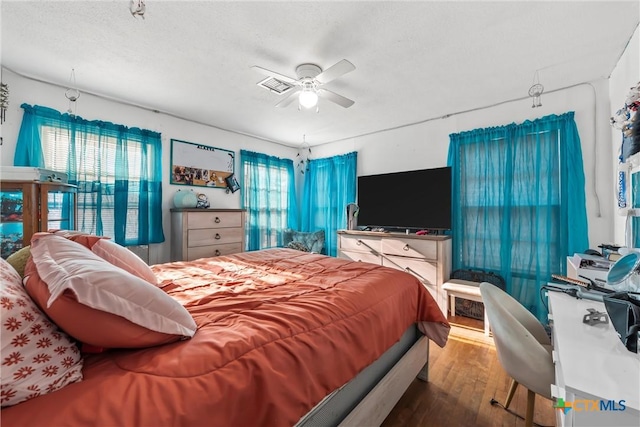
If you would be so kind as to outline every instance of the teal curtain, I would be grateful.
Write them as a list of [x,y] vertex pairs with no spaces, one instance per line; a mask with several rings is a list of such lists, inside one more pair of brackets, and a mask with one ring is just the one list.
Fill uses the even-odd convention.
[[77,229],[94,234],[110,236],[120,245],[138,245],[164,242],[162,224],[162,150],[161,135],[156,132],[100,121],[91,121],[46,107],[23,104],[24,115],[16,147],[13,165],[43,167],[69,174],[69,183],[78,186],[78,208]]
[[304,183],[302,215],[302,231],[310,231],[325,230],[325,250],[327,255],[336,256],[337,252],[337,230],[347,228],[346,206],[350,203],[355,203],[356,199],[357,171],[357,152],[353,152],[328,158],[310,160]]
[[585,182],[580,140],[572,111],[561,115],[552,115],[518,124],[476,130],[450,135],[448,165],[452,167],[453,257],[453,269],[481,269],[495,272],[503,276],[507,284],[507,291],[524,305],[542,321],[546,321],[546,310],[541,298],[540,287],[551,279],[551,274],[566,274],[566,257],[588,249],[588,231],[586,209]]
[[240,177],[242,208],[246,209],[246,250],[254,250],[282,246],[283,240],[283,232],[286,228],[297,229],[297,208],[295,190],[294,161],[251,151],[241,150],[240,155],[241,170]]

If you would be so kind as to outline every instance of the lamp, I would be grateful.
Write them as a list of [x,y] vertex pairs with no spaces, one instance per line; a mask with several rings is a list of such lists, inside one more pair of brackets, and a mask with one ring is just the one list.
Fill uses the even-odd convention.
[[307,108],[312,108],[318,105],[318,94],[314,85],[312,82],[304,82],[302,90],[298,99],[302,107]]
[[299,97],[299,101],[301,106],[305,108],[311,108],[317,105],[318,99],[318,95],[313,91],[309,91],[303,90]]
[[544,86],[539,83],[539,75],[537,69],[534,76],[533,85],[530,87],[528,92],[529,96],[533,98],[532,104],[532,108],[534,108],[542,106],[541,101],[541,95],[544,90]]
[[303,83],[303,87],[302,91],[299,96],[299,102],[300,106],[308,109],[312,108],[316,106],[318,102],[318,96],[315,85],[312,81],[305,80]]

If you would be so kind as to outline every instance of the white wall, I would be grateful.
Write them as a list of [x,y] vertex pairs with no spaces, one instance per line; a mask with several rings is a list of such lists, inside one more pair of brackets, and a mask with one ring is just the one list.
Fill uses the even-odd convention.
[[[166,240],[163,244],[150,246],[150,263],[168,262],[170,258],[170,214],[169,209],[173,207],[172,202],[173,195],[181,186],[169,185],[170,143],[171,138],[204,144],[236,152],[236,172],[238,172],[240,150],[245,149],[285,158],[292,158],[298,153],[295,149],[188,121],[83,93],[77,103],[76,114],[88,120],[96,119],[139,128],[153,130],[162,134],[163,152],[163,227]],[[16,142],[23,114],[21,103],[46,106],[63,112],[68,109],[68,100],[64,97],[65,88],[31,80],[2,69],[2,82],[8,84],[10,93],[6,120],[0,131],[4,141],[0,149],[0,166],[13,165]],[[240,192],[226,194],[224,190],[201,187],[188,187],[207,194],[212,208],[240,208]]]
[[[542,97],[543,107],[532,109],[530,99],[518,100],[466,113],[452,115],[445,119],[427,120],[423,123],[314,147],[312,158],[320,158],[358,150],[358,175],[364,175],[445,166],[449,142],[449,134],[485,127],[495,126],[573,111],[581,139],[586,180],[587,207],[590,246],[594,247],[603,242],[624,243],[624,235],[622,221],[615,211],[614,175],[620,138],[619,133],[610,127],[609,119],[613,112],[621,107],[630,87],[636,84],[640,75],[639,38],[637,29],[610,78],[552,92],[555,88],[547,88]],[[168,184],[170,138],[203,143],[238,152],[241,148],[294,159],[297,151],[290,148],[122,104],[83,94],[78,102],[77,114],[88,119],[99,119],[161,132],[164,146],[163,167],[166,171],[163,188],[165,212],[163,222],[167,242],[152,250],[151,263],[162,262],[169,260],[170,237],[169,210],[173,193],[179,188]],[[5,142],[0,148],[0,165],[11,165],[22,115],[21,103],[44,105],[62,111],[68,108],[63,88],[33,81],[3,70],[2,80],[10,86],[10,104],[6,121],[0,130]],[[226,195],[222,190],[202,189],[209,197],[213,208],[239,208],[239,193]],[[524,97],[529,88],[522,88]]]
[[[314,158],[320,158],[354,150],[358,150],[358,175],[363,175],[446,166],[450,134],[480,128],[504,125],[514,122],[518,123],[552,114],[560,114],[575,110],[575,118],[581,140],[586,181],[587,208],[590,246],[594,247],[603,242],[610,242],[613,238],[613,186],[611,180],[613,164],[611,146],[609,95],[608,81],[603,79],[591,83],[549,93],[544,93],[542,97],[542,107],[531,109],[531,99],[519,100],[467,113],[453,115],[445,119],[438,119],[406,127],[320,146],[315,149]],[[528,88],[523,88],[523,95],[526,96]]]
[[[611,115],[624,106],[624,103],[631,87],[636,85],[640,80],[640,29],[637,28],[625,51],[611,75],[609,82],[610,102],[611,100],[610,111]],[[611,127],[612,141],[611,148],[614,167],[612,181],[615,186],[615,175],[622,136],[621,131]],[[625,223],[625,216],[615,214],[614,217],[614,229],[615,227],[614,241],[620,244],[625,243],[624,233]]]

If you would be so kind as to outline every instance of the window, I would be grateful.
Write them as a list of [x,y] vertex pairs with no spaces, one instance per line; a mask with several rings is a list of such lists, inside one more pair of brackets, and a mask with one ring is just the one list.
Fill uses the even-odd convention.
[[559,116],[553,115],[519,124],[470,131],[451,135],[448,164],[452,167],[453,269],[479,269],[492,271],[501,275],[506,281],[507,291],[543,321],[547,314],[540,295],[540,287],[551,279],[551,274],[566,274],[566,257],[588,249],[586,202],[580,141],[572,112]]
[[[139,245],[163,242],[162,219],[161,139],[159,133],[104,122],[90,121],[43,107],[31,107],[24,104],[25,113],[16,151],[24,154],[16,155],[16,165],[43,167],[68,174],[70,183],[78,186],[78,215],[76,228],[85,232],[112,237],[117,243],[124,245]],[[38,134],[39,140],[33,139],[32,134]]]
[[[78,179],[74,180],[78,183],[78,208],[77,229],[85,232],[115,237],[115,211],[114,192],[116,177],[116,167],[115,154],[117,150],[115,138],[107,136],[102,138],[95,134],[80,134],[75,137],[81,137],[80,144],[76,144],[75,154],[70,155],[72,148],[70,134],[60,129],[50,126],[41,126],[41,138],[46,168],[58,171],[67,171],[73,158],[76,162]],[[140,177],[140,171],[133,165],[140,165],[135,160],[141,157],[141,148],[140,143],[135,143],[128,144],[127,151],[128,158],[134,160],[129,166],[128,183],[133,189],[139,189]],[[131,197],[127,206],[127,215],[128,219],[125,231],[125,241],[133,241],[137,235],[137,224],[136,213],[138,205],[136,197]],[[102,187],[102,191],[93,191],[97,183]]]
[[295,187],[293,165],[293,161],[289,159],[282,159],[268,155],[241,150],[241,157],[242,205],[246,212],[246,234],[247,250],[253,250],[281,246],[284,229],[288,228],[297,229],[297,210],[295,200]]
[[323,229],[325,233],[325,254],[333,256],[337,255],[337,231],[347,225],[346,205],[356,202],[357,164],[357,151],[345,154],[326,158],[310,160],[308,171],[306,175],[303,195],[302,218],[302,231],[312,232]]
[[[493,140],[491,144],[473,144],[462,146],[461,158],[465,167],[460,170],[460,204],[464,228],[461,236],[464,240],[462,262],[470,266],[482,265],[486,270],[501,271],[504,250],[501,246],[501,242],[509,242],[510,273],[523,278],[535,280],[537,264],[522,261],[528,259],[547,258],[554,274],[562,270],[562,258],[559,254],[560,236],[558,227],[560,219],[560,173],[558,131],[550,133],[543,138],[538,138],[538,134],[523,135],[518,142],[518,148],[507,149],[505,138]],[[535,230],[549,230],[534,239],[529,239],[529,227]],[[480,158],[485,158],[484,162],[476,162]]]

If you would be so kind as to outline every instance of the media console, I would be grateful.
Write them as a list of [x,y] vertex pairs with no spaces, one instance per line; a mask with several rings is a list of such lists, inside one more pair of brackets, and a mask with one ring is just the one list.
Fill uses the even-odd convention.
[[339,230],[338,235],[338,257],[381,265],[405,271],[417,277],[429,291],[436,301],[442,312],[446,314],[446,295],[442,288],[443,283],[449,279],[451,271],[451,262],[452,252],[451,237],[442,235],[422,235],[382,232],[375,232],[348,230]]

